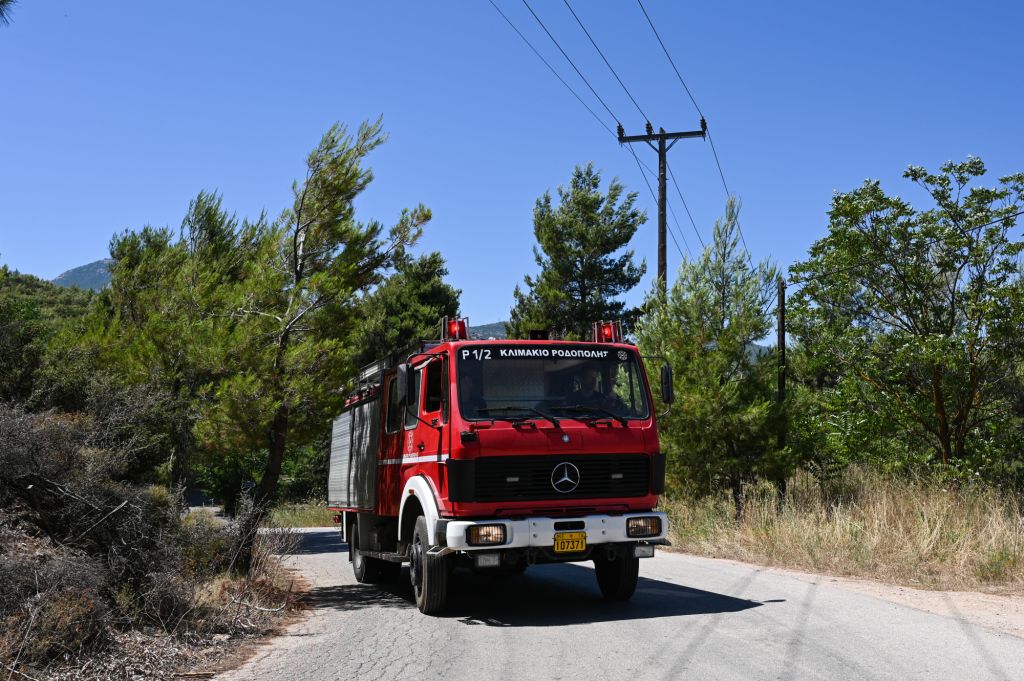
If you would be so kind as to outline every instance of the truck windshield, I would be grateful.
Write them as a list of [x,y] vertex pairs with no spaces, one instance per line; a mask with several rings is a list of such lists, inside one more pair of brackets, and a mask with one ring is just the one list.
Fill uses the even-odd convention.
[[649,414],[645,382],[634,351],[609,346],[532,343],[520,345],[473,345],[460,348],[457,352],[459,408],[463,417],[472,420],[506,419],[510,420],[539,419],[548,416],[581,420],[596,419],[646,419]]

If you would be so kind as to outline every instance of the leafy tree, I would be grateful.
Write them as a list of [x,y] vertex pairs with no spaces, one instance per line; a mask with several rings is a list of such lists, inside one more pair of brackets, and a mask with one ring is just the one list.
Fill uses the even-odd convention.
[[[226,287],[226,302],[216,336],[217,356],[228,369],[206,389],[196,433],[205,447],[224,452],[263,450],[268,454],[255,494],[256,520],[275,497],[286,453],[319,435],[342,405],[342,388],[352,376],[356,351],[347,342],[345,318],[352,319],[365,292],[381,282],[384,272],[405,257],[405,248],[417,239],[431,212],[423,206],[404,212],[385,238],[381,222],[362,223],[356,220],[353,202],[372,179],[372,173],[360,164],[385,139],[379,122],[362,125],[353,137],[342,126],[334,125],[308,157],[305,181],[293,185],[294,204],[271,225],[262,220],[254,226],[252,255],[243,264],[244,272],[236,286]],[[245,565],[245,548],[240,562]]]
[[627,323],[635,319],[636,310],[625,310],[625,304],[614,299],[637,285],[646,271],[646,264],[635,265],[633,250],[623,251],[639,227],[646,222],[645,212],[635,208],[636,192],[623,195],[624,187],[616,180],[610,181],[606,194],[600,191],[601,177],[591,164],[575,168],[568,188],[558,187],[559,204],[554,207],[550,191],[538,199],[534,208],[535,260],[540,269],[538,276],[525,278],[526,292],[517,286],[514,292],[515,302],[506,328],[510,338],[528,337],[530,329],[548,329],[566,338],[589,338],[592,323],[601,320],[626,318]]
[[855,191],[837,194],[832,201],[828,236],[813,244],[808,259],[790,268],[793,278],[804,285],[792,299],[791,326],[815,360],[809,370],[813,383],[830,392],[839,413],[873,422],[879,437],[889,431],[907,452],[934,452],[943,464],[965,464],[974,454],[991,453],[989,432],[994,425],[1008,422],[1016,356],[1020,357],[1020,333],[1024,315],[1019,259],[1022,245],[1009,237],[1024,191],[1024,173],[1003,177],[996,187],[970,186],[986,172],[981,160],[970,156],[965,162],[943,164],[937,174],[911,165],[903,175],[924,190],[933,206],[918,210],[902,199],[885,193],[877,181],[867,181]]
[[443,256],[434,252],[415,259],[406,256],[397,260],[395,273],[364,299],[359,308],[359,323],[353,345],[361,349],[357,361],[360,366],[393,353],[405,351],[418,339],[437,337],[439,320],[445,316],[454,317],[458,315],[460,291],[445,282],[444,278],[448,273]]
[[705,493],[726,487],[732,488],[739,510],[742,505],[743,485],[761,474],[779,478],[779,469],[788,466],[787,452],[777,450],[779,414],[775,393],[777,367],[774,353],[764,351],[755,344],[771,331],[777,269],[765,261],[755,266],[739,247],[738,205],[730,198],[723,219],[716,221],[713,240],[697,261],[684,260],[675,283],[663,298],[656,289],[648,298],[637,328],[638,343],[645,354],[664,356],[674,371],[676,402],[667,418],[662,421],[662,443],[669,456],[669,479],[674,485]]

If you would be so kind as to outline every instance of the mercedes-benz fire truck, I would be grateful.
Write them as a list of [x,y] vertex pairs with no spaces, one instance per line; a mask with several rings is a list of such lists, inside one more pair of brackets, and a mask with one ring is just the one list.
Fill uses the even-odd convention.
[[[654,401],[638,348],[623,342],[619,323],[595,323],[593,343],[549,340],[468,340],[466,319],[444,319],[441,341],[427,342],[410,355],[374,363],[361,371],[358,386],[333,424],[328,487],[329,506],[336,511],[356,579],[361,583],[397,579],[406,562],[417,606],[425,614],[444,609],[448,582],[455,567],[515,575],[535,564],[593,560],[599,589],[607,599],[626,600],[635,592],[640,558],[653,556],[655,545],[667,544],[668,517],[654,510],[665,485],[665,456],[660,451]],[[672,375],[666,364],[661,371],[661,401],[672,402]]]

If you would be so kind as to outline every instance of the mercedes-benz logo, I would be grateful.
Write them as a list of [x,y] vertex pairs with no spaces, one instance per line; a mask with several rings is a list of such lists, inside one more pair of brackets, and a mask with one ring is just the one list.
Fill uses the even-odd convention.
[[578,486],[580,482],[580,472],[576,466],[567,462],[563,462],[556,465],[551,474],[551,483],[554,489],[561,493],[569,493],[575,490]]

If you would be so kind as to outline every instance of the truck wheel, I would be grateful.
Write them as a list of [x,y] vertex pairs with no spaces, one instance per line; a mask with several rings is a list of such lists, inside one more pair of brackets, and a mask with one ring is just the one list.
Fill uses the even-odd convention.
[[629,600],[635,591],[638,582],[639,560],[631,551],[620,551],[614,560],[610,561],[602,557],[595,559],[595,569],[598,585],[604,597],[609,600],[623,601]]
[[357,524],[352,524],[349,536],[349,550],[353,568],[353,572],[357,582],[370,584],[397,580],[400,574],[401,564],[365,556],[357,550],[358,545]]
[[410,548],[410,561],[409,574],[417,607],[424,614],[435,614],[443,610],[447,599],[448,567],[448,556],[433,556],[428,553],[430,547],[428,537],[426,519],[420,515],[416,521]]

